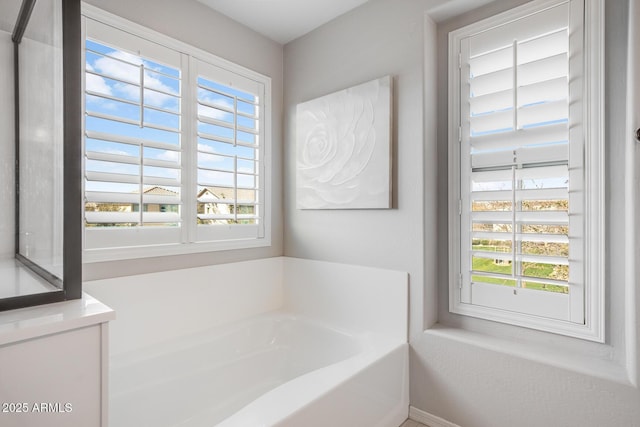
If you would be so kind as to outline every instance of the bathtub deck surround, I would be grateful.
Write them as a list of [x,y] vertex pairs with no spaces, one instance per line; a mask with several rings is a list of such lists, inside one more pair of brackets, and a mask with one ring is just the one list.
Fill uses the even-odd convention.
[[408,359],[407,324],[408,274],[403,272],[292,258],[278,257],[258,260],[87,282],[84,289],[118,311],[118,319],[111,327],[111,358],[110,420],[112,426],[140,425],[192,427],[218,425],[222,427],[263,425],[268,426],[348,426],[357,425],[396,427],[406,420],[408,413]]

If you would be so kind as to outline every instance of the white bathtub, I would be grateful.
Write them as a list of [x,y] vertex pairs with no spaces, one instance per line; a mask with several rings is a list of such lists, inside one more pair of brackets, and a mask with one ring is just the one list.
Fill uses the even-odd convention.
[[[406,338],[406,274],[382,270],[282,258],[171,272],[167,278],[167,273],[91,282],[84,286],[88,291],[123,314],[124,323],[112,322],[112,355],[110,361],[110,403],[109,418],[111,427],[171,427],[336,426],[398,427],[406,418],[408,409],[408,360]],[[143,333],[154,322],[142,314],[132,315],[140,289],[129,290],[134,300],[124,299],[127,292],[119,288],[141,286],[151,293],[161,279],[221,277],[228,273],[237,278],[240,273],[261,276],[264,283],[230,281],[234,286],[224,290],[197,286],[198,300],[208,300],[211,312],[233,305],[242,311],[251,287],[272,288],[273,293],[262,309],[252,305],[249,310],[263,313],[237,313],[233,319],[211,318],[202,325],[203,313],[193,313],[188,302],[156,300],[156,304],[167,304],[164,315],[185,323],[181,329],[173,328],[165,334],[152,328]],[[226,291],[223,303],[219,302],[221,291]]]

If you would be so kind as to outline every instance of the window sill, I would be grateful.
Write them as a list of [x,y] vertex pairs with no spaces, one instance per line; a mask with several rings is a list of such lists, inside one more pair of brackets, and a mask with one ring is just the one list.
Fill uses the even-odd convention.
[[83,263],[92,263],[133,259],[192,254],[198,253],[266,247],[271,246],[271,239],[266,237],[257,239],[243,239],[212,242],[203,242],[180,244],[173,244],[119,248],[85,250],[83,254]]
[[[551,343],[546,344],[518,342],[504,338],[444,325],[438,324],[424,331],[424,336],[450,340],[537,363],[542,364],[617,383],[626,386],[635,387],[631,374],[626,366],[616,361],[606,357],[598,357],[583,351],[559,348]],[[611,347],[605,344],[597,344],[602,346]]]

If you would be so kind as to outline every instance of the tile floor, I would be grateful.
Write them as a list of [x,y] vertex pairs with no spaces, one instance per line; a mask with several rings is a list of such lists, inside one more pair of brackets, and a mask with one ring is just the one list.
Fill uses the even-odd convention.
[[414,421],[409,419],[405,421],[400,427],[427,427],[427,426],[416,421]]

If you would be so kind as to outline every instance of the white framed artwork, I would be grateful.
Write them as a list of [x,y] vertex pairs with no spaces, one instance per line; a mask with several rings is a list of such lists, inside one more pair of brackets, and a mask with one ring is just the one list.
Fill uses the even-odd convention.
[[298,104],[296,115],[296,171],[296,187],[297,209],[370,209],[391,208],[391,160],[392,76],[386,76],[381,78]]

